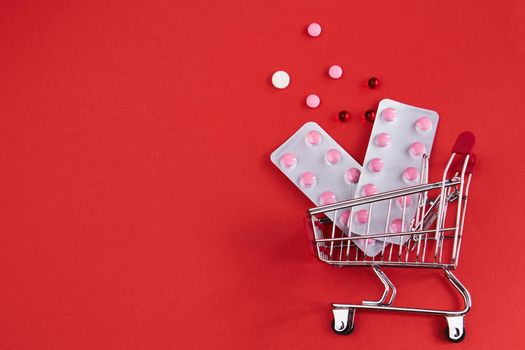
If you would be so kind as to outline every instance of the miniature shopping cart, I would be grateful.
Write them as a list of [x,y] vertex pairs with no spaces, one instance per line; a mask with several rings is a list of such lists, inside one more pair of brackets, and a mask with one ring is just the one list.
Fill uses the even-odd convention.
[[[332,303],[333,315],[332,329],[339,334],[350,334],[354,328],[354,317],[357,309],[409,312],[445,316],[447,324],[445,334],[451,342],[460,342],[465,336],[464,317],[471,307],[471,299],[468,291],[451,271],[456,269],[460,251],[470,182],[476,158],[471,152],[475,139],[473,133],[465,132],[458,137],[443,174],[442,181],[428,183],[428,157],[424,156],[422,160],[419,185],[309,209],[306,221],[306,227],[314,252],[320,260],[328,264],[342,267],[349,266],[370,266],[384,286],[384,292],[378,301],[364,301],[360,304],[350,304]],[[463,297],[464,308],[460,310],[446,310],[392,306],[396,293],[396,288],[382,270],[382,267],[406,267],[442,269],[447,279]],[[387,203],[386,223],[390,222],[392,203],[401,198],[404,202],[409,194],[416,198],[416,213],[409,226],[394,234],[388,225],[383,233],[370,233],[368,224],[365,235],[352,234],[352,226],[355,220],[353,211],[365,206],[370,214],[378,203]],[[345,210],[348,217],[347,230],[342,229],[335,224]],[[380,252],[372,257],[367,254],[372,244],[380,244]],[[404,219],[406,207],[401,210]],[[394,240],[400,244],[388,243]]]

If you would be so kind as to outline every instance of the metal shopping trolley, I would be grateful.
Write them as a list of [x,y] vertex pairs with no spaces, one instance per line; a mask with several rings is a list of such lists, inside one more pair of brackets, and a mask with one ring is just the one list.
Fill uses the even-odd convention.
[[[420,181],[419,185],[309,209],[305,223],[314,254],[323,262],[340,267],[353,266],[370,266],[384,286],[384,292],[378,301],[363,301],[359,304],[332,303],[333,315],[332,329],[339,334],[350,334],[354,328],[354,317],[357,309],[408,312],[444,316],[447,323],[445,334],[451,342],[461,342],[465,336],[464,317],[471,307],[470,293],[451,271],[457,268],[463,234],[463,230],[468,197],[469,187],[476,158],[471,152],[475,139],[473,133],[465,132],[460,134],[453,148],[452,154],[445,168],[441,181],[428,183],[428,156],[422,158]],[[396,295],[396,288],[383,271],[381,267],[404,267],[442,269],[446,278],[455,288],[463,298],[464,308],[460,310],[448,310],[392,306]],[[388,203],[386,214],[386,223],[390,222],[392,203],[397,200],[405,201],[409,194],[417,198],[415,215],[408,228],[403,227],[400,232],[392,233],[387,225],[383,233],[370,234],[368,225],[365,235],[352,234],[355,208],[366,206],[370,214],[378,202]],[[347,229],[342,229],[336,225],[338,217],[346,211],[348,216]],[[379,253],[372,257],[366,254],[372,243],[381,245]],[[406,203],[402,207],[403,218],[405,217]],[[388,243],[394,239],[403,244]]]

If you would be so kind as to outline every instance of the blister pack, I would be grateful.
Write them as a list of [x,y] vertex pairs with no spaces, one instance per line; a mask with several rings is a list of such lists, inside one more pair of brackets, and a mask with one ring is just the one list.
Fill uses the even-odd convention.
[[[320,206],[354,198],[361,173],[361,165],[353,158],[315,122],[308,122],[303,126],[271,154],[270,159],[315,205]],[[348,234],[348,224],[349,212],[345,211],[337,214],[336,225]],[[371,239],[367,248],[367,255],[376,255],[382,247]],[[363,251],[365,247],[363,240],[357,240],[357,244]],[[334,213],[327,215],[334,222]]]
[[[355,196],[357,198],[425,183],[427,179],[421,179],[420,172],[423,154],[430,155],[439,118],[438,114],[434,111],[408,105],[388,99],[383,99],[379,104],[376,118],[370,138],[362,171]],[[386,232],[396,233],[407,232],[416,212],[418,199],[417,195],[411,195],[391,201],[383,201],[360,206],[355,208],[352,232],[361,235],[368,233],[375,234]],[[386,241],[398,244],[402,243],[400,237],[393,237]]]

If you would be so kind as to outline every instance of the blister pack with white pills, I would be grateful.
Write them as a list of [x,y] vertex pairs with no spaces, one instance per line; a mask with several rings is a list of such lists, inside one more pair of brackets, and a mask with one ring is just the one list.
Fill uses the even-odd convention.
[[[271,154],[270,159],[315,205],[320,206],[354,198],[361,171],[361,165],[353,158],[315,122],[308,122],[303,126]],[[337,215],[336,225],[348,234],[348,213],[344,212]],[[377,244],[378,249],[371,249],[371,244],[367,249],[367,254],[375,255],[381,250],[381,245]],[[358,246],[364,251],[364,240],[357,240]],[[334,213],[327,215],[333,222]]]
[[[379,104],[366,155],[355,198],[373,195],[377,193],[418,185],[426,182],[426,179],[421,180],[420,173],[423,155],[430,155],[439,119],[437,112],[408,105],[388,99],[384,99]],[[417,194],[390,201],[382,201],[357,207],[352,211],[355,213],[352,231],[357,234],[378,234],[386,232],[392,233],[407,232],[416,212],[418,199]],[[401,244],[401,237],[391,237],[386,242]]]

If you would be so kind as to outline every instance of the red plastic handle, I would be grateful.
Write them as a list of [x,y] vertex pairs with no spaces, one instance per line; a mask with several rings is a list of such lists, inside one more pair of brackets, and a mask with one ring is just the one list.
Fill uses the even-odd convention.
[[470,154],[475,143],[476,139],[474,134],[468,131],[465,131],[460,134],[457,139],[453,147],[452,152],[458,154],[467,155],[465,154]]

